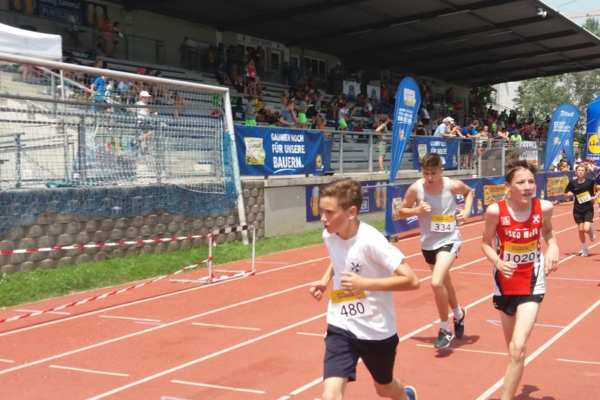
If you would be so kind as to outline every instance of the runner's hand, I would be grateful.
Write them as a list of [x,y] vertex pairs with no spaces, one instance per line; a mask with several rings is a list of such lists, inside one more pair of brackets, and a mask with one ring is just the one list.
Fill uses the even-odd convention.
[[427,213],[431,212],[431,207],[426,201],[422,201],[417,208],[417,214]]
[[347,294],[357,294],[365,290],[365,280],[366,279],[355,273],[346,271],[342,271],[341,281],[341,285],[342,289],[344,289]]
[[312,283],[309,289],[309,290],[311,294],[315,299],[319,301],[322,299],[323,295],[327,289],[328,284],[325,284],[321,281],[317,281]]
[[518,265],[512,262],[506,262],[502,260],[499,260],[496,265],[496,267],[501,273],[505,278],[510,279],[512,276],[514,272]]
[[468,218],[469,218],[470,214],[469,210],[464,209],[457,214],[456,218],[458,225],[461,225],[465,223]]
[[549,246],[544,256],[544,266],[546,274],[547,275],[557,270],[559,265],[559,251],[558,246],[554,245],[555,246]]

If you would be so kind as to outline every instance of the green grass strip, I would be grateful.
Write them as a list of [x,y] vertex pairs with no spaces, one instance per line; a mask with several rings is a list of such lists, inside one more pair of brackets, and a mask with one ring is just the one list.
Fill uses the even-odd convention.
[[[89,290],[143,280],[165,275],[207,258],[208,252],[206,245],[196,248],[169,252],[103,260],[48,270],[37,269],[32,271],[12,274],[6,274],[0,277],[0,307],[13,306]],[[256,257],[322,243],[322,229],[258,240],[256,246]],[[251,246],[243,246],[241,242],[233,242],[215,246],[213,250],[213,266],[251,258]],[[379,230],[383,230],[383,222],[370,223]]]

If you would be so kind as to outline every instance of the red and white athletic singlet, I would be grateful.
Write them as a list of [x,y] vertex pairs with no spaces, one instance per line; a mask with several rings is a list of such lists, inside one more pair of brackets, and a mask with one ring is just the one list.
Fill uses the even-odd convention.
[[509,212],[506,201],[499,202],[499,219],[496,234],[496,247],[500,258],[505,261],[519,264],[511,278],[505,278],[498,269],[494,268],[495,295],[536,295],[545,293],[545,271],[543,265],[543,255],[541,250],[542,230],[542,211],[540,199],[533,198],[531,214],[527,221],[521,222],[514,219]]

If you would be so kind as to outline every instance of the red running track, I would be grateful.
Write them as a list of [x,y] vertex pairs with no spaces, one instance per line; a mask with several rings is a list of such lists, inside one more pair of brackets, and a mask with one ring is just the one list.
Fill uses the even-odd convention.
[[[308,293],[309,283],[321,277],[329,262],[325,246],[319,245],[258,258],[257,276],[205,286],[197,286],[160,282],[121,295],[67,310],[74,314],[49,314],[0,325],[0,400],[27,400],[158,399],[162,397],[192,400],[311,400],[320,397],[326,303],[313,300]],[[418,236],[408,237],[396,244],[404,253],[422,281],[421,289],[415,292],[398,293],[394,296],[401,339],[396,365],[396,376],[417,388],[420,399],[471,400],[499,399],[499,386],[508,361],[498,314],[491,304],[492,282],[490,264],[484,260],[480,247],[483,224],[478,220],[461,227],[464,243],[452,274],[460,303],[469,308],[465,337],[453,341],[451,350],[436,351],[432,346],[437,334],[436,311],[430,284],[430,274],[420,252]],[[600,246],[590,247],[590,258],[575,256],[580,247],[569,204],[556,206],[553,222],[561,251],[561,264],[558,272],[548,278],[548,292],[530,342],[526,369],[518,400],[595,400],[599,398],[600,352],[594,342],[600,327]],[[102,290],[1,310],[0,318],[19,314],[26,310],[41,310],[107,291]],[[360,363],[357,382],[348,385],[346,398],[350,400],[376,397],[367,371]],[[230,266],[245,270],[250,262],[244,261]],[[197,279],[202,270],[187,275]]]

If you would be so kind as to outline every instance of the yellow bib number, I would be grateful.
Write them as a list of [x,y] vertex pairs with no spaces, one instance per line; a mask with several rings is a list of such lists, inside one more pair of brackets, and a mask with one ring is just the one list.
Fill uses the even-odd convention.
[[512,262],[516,264],[526,264],[535,261],[537,255],[538,249],[538,240],[527,243],[520,244],[514,243],[505,243],[503,260],[507,262]]
[[591,196],[589,192],[590,191],[586,191],[577,195],[576,196],[578,203],[581,204],[591,201]]
[[448,214],[433,214],[431,218],[431,232],[439,232],[443,233],[448,232],[453,232],[456,227],[456,222],[455,215],[451,214],[447,215]]
[[340,289],[341,290],[334,290],[329,292],[333,311],[338,318],[345,319],[354,319],[372,315],[373,313],[372,307],[364,291],[357,295],[347,295],[344,290]]

